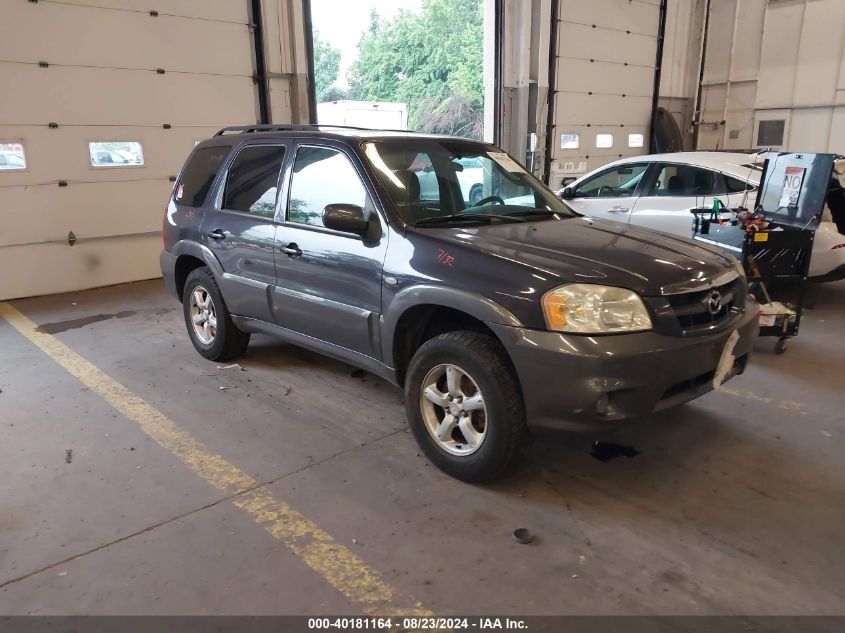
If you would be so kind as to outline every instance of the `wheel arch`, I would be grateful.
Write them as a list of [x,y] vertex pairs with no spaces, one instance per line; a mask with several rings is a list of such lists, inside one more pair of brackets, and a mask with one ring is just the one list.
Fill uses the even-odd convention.
[[180,241],[175,245],[171,251],[176,257],[175,270],[175,284],[178,298],[182,302],[185,283],[189,274],[197,268],[205,266],[209,268],[216,279],[220,280],[224,272],[219,262],[210,249],[196,242]]
[[485,297],[461,290],[437,287],[417,286],[405,290],[394,299],[384,319],[383,358],[389,359],[395,369],[397,382],[403,386],[408,363],[418,348],[428,340],[446,332],[464,330],[483,332],[498,342],[507,355],[504,344],[487,324],[492,323],[521,327],[521,323],[510,311]]

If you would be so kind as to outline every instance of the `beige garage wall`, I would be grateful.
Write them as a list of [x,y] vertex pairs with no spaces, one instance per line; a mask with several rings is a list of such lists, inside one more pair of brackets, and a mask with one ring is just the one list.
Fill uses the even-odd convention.
[[[163,4],[141,0],[41,0],[37,3],[3,1],[0,7],[0,141],[23,141],[29,168],[22,172],[0,171],[0,299],[67,291],[159,276],[161,217],[175,176],[197,140],[208,137],[224,125],[255,123],[257,114],[248,0],[169,0]],[[141,141],[145,160],[143,167],[91,168],[87,145],[90,141]],[[78,240],[74,247],[66,242],[70,231]],[[157,3],[159,16],[149,15]]]
[[760,122],[770,120],[784,121],[783,143],[775,148],[798,151],[843,152],[845,148],[845,2],[837,0],[721,0],[712,3],[702,99],[703,119],[699,141],[699,148],[742,148],[757,147]]
[[[649,122],[651,113],[660,5],[660,0],[590,0],[559,0],[558,56],[554,120],[555,124],[550,186],[558,188],[563,178],[570,178],[622,157],[643,154],[648,151]],[[577,134],[579,141],[578,148],[567,149],[560,147],[563,134]],[[612,147],[598,147],[597,135],[612,135]],[[643,147],[630,147],[629,134],[643,135]]]

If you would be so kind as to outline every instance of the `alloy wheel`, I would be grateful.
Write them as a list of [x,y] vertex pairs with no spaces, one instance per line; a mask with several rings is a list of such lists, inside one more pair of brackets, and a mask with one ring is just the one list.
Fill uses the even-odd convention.
[[486,436],[487,412],[484,397],[477,383],[466,371],[455,365],[449,364],[440,364],[430,370],[424,379],[420,393],[420,406],[426,429],[441,449],[455,456],[467,456],[477,451],[481,446]]
[[207,289],[200,285],[195,287],[192,292],[190,298],[190,313],[191,323],[195,334],[199,341],[205,345],[211,345],[214,341],[217,330],[217,320],[215,307],[211,296]]

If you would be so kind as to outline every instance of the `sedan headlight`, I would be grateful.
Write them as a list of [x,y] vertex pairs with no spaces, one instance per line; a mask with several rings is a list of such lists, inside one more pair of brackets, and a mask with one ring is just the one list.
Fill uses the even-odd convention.
[[647,310],[640,297],[633,291],[622,288],[589,284],[570,284],[551,290],[541,299],[548,328],[555,331],[583,334],[599,334],[643,331],[652,329],[652,322]]

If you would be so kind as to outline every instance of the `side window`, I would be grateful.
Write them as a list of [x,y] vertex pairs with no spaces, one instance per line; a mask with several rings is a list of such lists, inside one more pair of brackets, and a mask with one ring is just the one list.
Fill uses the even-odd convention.
[[174,200],[180,204],[193,207],[198,207],[202,206],[222,163],[232,148],[228,146],[200,148],[191,156],[183,171],[181,179],[175,189]]
[[640,133],[632,133],[628,135],[628,148],[640,148],[644,147],[644,135]]
[[680,164],[664,164],[661,168],[658,176],[647,195],[661,197],[684,196],[709,196],[717,193],[717,172],[706,169]]
[[741,193],[747,191],[754,191],[758,188],[752,183],[747,183],[739,179],[725,175],[724,178],[727,190],[730,193]]
[[292,177],[287,213],[287,221],[323,227],[322,219],[324,208],[330,204],[350,204],[367,207],[367,192],[356,170],[346,155],[335,149],[324,147],[300,147],[297,152]]
[[758,127],[757,146],[762,147],[783,146],[784,142],[786,123],[786,119],[780,119],[776,120],[761,120]]
[[89,154],[92,167],[113,167],[144,166],[144,159],[142,146],[139,141],[102,141],[102,142],[89,142]]
[[623,164],[600,173],[580,184],[575,191],[575,197],[584,198],[610,198],[631,197],[642,179],[649,165],[637,163],[638,164]]
[[27,166],[23,143],[16,142],[6,142],[0,141],[0,170],[25,170]]
[[286,147],[279,145],[270,146],[247,146],[240,151],[229,169],[226,184],[223,203],[224,209],[253,214],[269,218],[274,217],[279,175]]
[[613,147],[614,139],[613,134],[607,133],[597,133],[596,136],[596,148],[603,149],[608,149]]
[[580,145],[580,139],[578,133],[565,133],[561,134],[560,141],[560,145],[561,149],[578,149]]

